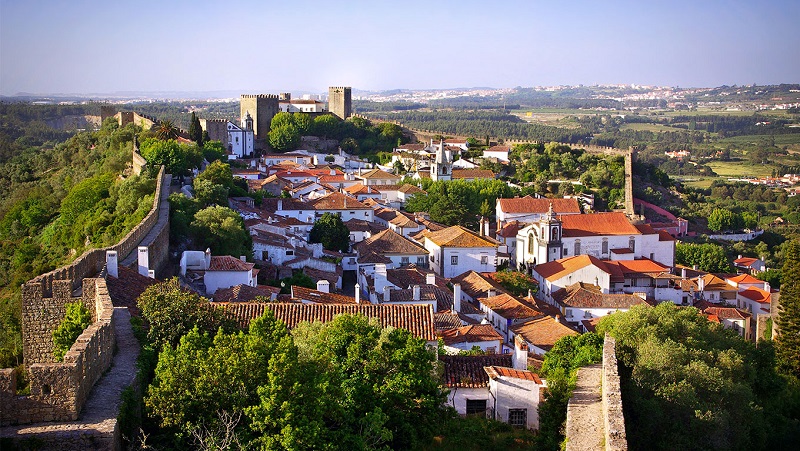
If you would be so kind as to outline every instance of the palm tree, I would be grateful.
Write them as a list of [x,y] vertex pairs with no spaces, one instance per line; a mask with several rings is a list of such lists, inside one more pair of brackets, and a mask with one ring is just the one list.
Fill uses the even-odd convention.
[[169,120],[162,120],[158,129],[156,133],[157,138],[163,140],[176,139],[178,136],[178,128]]

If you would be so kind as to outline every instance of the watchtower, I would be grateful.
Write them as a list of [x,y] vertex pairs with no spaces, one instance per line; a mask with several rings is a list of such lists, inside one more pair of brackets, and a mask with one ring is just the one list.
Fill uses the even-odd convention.
[[352,108],[351,91],[351,87],[329,87],[328,109],[329,111],[343,120],[351,116]]
[[267,138],[267,134],[269,131],[272,118],[279,112],[279,96],[268,94],[250,95],[242,94],[240,100],[240,118],[245,118],[249,112],[253,120],[253,127],[255,138],[259,140],[263,140]]

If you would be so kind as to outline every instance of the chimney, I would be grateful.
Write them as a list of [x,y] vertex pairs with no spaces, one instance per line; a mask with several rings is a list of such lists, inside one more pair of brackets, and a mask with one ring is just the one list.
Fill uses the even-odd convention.
[[764,289],[768,294],[771,293],[771,288],[770,283],[765,281],[764,284]]
[[742,255],[740,253],[737,258],[738,259],[742,259]]
[[685,268],[681,268],[681,277],[684,281],[687,277],[687,269],[684,267]]
[[203,269],[205,270],[210,268],[211,254],[210,248],[207,248],[204,254],[204,267]]
[[107,274],[116,278],[118,278],[118,255],[117,251],[106,251],[106,260]]
[[241,255],[240,258],[240,259],[242,262],[246,262],[246,257],[245,255]]
[[283,209],[283,200],[279,198],[277,204],[277,211],[282,211]]
[[354,289],[355,287],[355,302],[357,305],[361,303],[360,298],[361,293],[360,292],[360,285],[357,283],[356,283]]
[[453,300],[454,304],[453,308],[456,313],[460,313],[461,309],[461,285],[457,283],[453,285]]
[[698,277],[698,291],[703,292],[705,287],[705,281],[703,276],[699,276],[701,277]]
[[524,339],[520,335],[516,335],[514,341],[513,367],[514,369],[521,370],[527,370],[528,368],[527,362],[528,358],[528,346]]
[[433,273],[429,273],[427,274],[426,275],[426,284],[431,285],[435,285],[435,274]]
[[148,277],[152,279],[155,279],[155,271],[153,270],[148,270]]
[[389,286],[388,285],[383,287],[383,302],[387,303],[390,302],[390,292],[391,290]]
[[332,176],[335,176],[336,174],[336,173],[335,169],[330,169],[330,173],[328,173]]
[[148,276],[149,264],[149,252],[147,246],[138,246],[138,273],[146,277]]
[[495,296],[496,295],[494,290],[490,289],[491,290],[487,290],[487,298],[490,298]]
[[695,271],[699,270],[698,269],[698,264],[697,266],[696,264],[692,266],[692,269]]
[[526,299],[532,300],[533,298],[532,291],[533,290],[529,289],[528,290],[527,298]]
[[322,279],[318,281],[317,282],[317,291],[328,293],[330,292],[330,283],[328,280]]
[[486,220],[485,219],[482,215],[479,221],[479,236],[484,236],[484,225]]
[[420,287],[419,285],[415,285],[412,287],[413,299],[415,301],[419,301],[421,297]]

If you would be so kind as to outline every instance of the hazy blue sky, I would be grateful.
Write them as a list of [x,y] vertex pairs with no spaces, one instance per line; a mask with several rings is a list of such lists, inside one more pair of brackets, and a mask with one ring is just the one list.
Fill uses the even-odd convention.
[[279,90],[325,91],[330,85],[347,85],[362,89],[538,86],[542,85],[624,83],[695,87],[758,83],[800,83],[800,0],[728,1],[685,0],[662,1],[540,1],[536,0],[438,1],[239,1],[205,0],[66,1],[0,0],[0,93],[107,93],[117,91],[186,91],[231,90],[275,92]]

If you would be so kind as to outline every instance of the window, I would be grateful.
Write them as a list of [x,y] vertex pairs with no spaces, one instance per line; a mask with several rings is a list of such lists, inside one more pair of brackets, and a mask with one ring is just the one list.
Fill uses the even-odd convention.
[[409,264],[409,257],[401,257],[401,265],[405,266]]
[[513,426],[518,427],[525,427],[527,424],[527,409],[509,409],[508,414],[508,423]]
[[369,215],[367,211],[366,210],[364,214],[366,218],[367,217],[369,216]]
[[576,240],[574,244],[574,255],[576,255],[576,256],[581,254],[581,244],[580,240]]
[[572,316],[572,309],[566,309],[566,316],[567,318],[571,318]]
[[452,257],[451,255],[451,265],[458,265],[458,257],[457,255],[453,255]]
[[488,256],[486,255],[481,255],[481,257],[480,261],[482,265],[484,265],[488,264]]
[[602,253],[604,254],[608,254],[609,250],[608,249],[608,239],[604,238],[602,242]]
[[294,251],[292,250],[287,250],[286,253],[287,257],[288,256],[294,255]]
[[425,257],[423,256],[419,256],[421,257],[417,257],[417,265],[424,265],[425,263]]
[[631,251],[635,251],[635,239],[634,237],[630,237],[629,240],[629,247]]
[[485,353],[491,355],[496,354],[496,347],[492,346],[493,347],[488,347],[485,349]]
[[531,254],[535,253],[534,252],[534,235],[533,233],[529,234],[528,252]]
[[466,399],[466,414],[469,415],[481,414],[485,414],[486,408],[487,400],[483,399],[474,400],[472,399]]
[[559,236],[558,227],[552,227],[551,232],[551,240],[557,241],[559,238]]
[[350,264],[356,264],[356,258],[350,258]]
[[568,249],[569,248],[565,247],[563,249],[563,254],[565,257],[569,255]]

